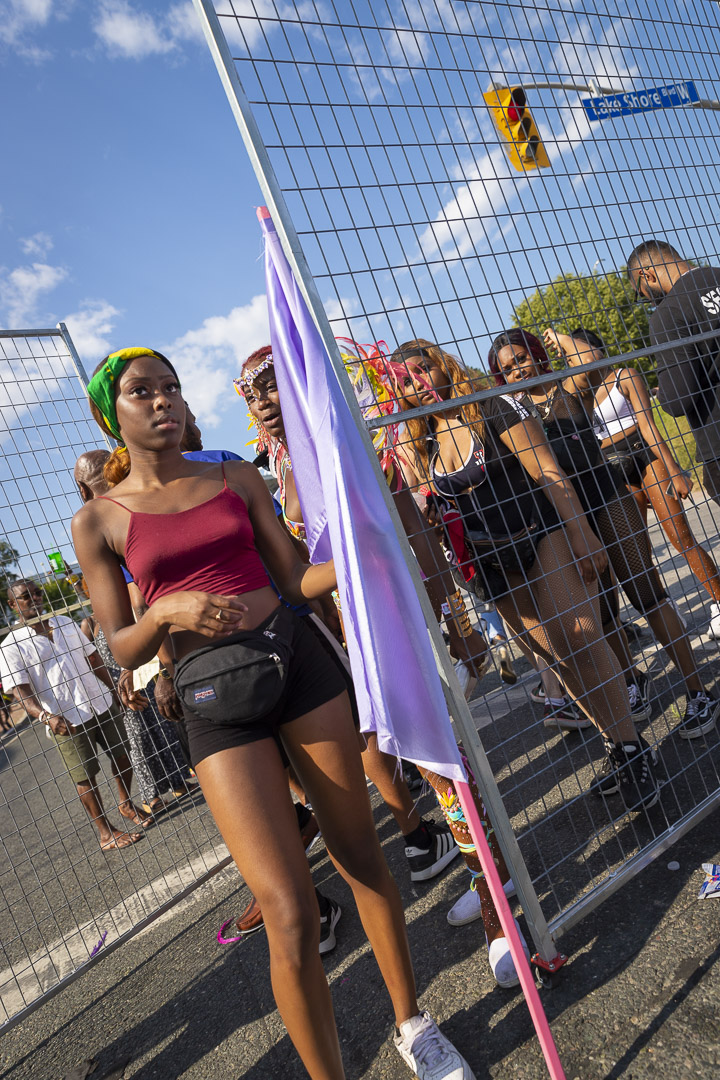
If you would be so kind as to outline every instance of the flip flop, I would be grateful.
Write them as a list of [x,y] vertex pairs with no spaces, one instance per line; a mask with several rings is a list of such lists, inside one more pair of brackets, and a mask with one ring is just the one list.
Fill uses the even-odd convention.
[[120,816],[125,820],[134,825],[144,830],[154,824],[154,820],[152,812],[149,812],[149,816],[145,817],[141,816],[140,811],[136,809],[135,814],[131,816],[125,815],[120,812]]
[[121,850],[134,844],[143,838],[144,833],[123,833],[113,837],[109,840],[101,842],[100,846],[102,851]]

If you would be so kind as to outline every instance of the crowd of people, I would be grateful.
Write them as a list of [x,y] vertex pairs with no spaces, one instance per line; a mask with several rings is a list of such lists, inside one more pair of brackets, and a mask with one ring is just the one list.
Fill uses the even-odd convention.
[[[453,781],[422,768],[445,818],[443,825],[419,816],[403,769],[360,729],[333,561],[312,564],[305,544],[307,524],[288,446],[272,345],[250,354],[234,382],[257,428],[259,469],[230,451],[207,451],[171,360],[151,348],[120,349],[100,362],[88,386],[91,413],[116,449],[81,454],[75,474],[83,505],[72,521],[75,548],[92,603],[92,618],[81,628],[66,616],[47,616],[37,583],[16,581],[8,594],[19,624],[0,644],[0,678],[31,716],[47,726],[105,850],[134,845],[165,807],[164,795],[192,792],[196,780],[253,899],[236,920],[240,934],[266,928],[274,996],[290,1036],[313,1080],[339,1080],[345,1075],[322,956],[334,947],[341,906],[313,887],[305,850],[320,830],[329,856],[350,888],[392,1003],[397,1051],[421,1080],[473,1080],[472,1068],[418,1003],[400,895],[384,861],[370,807],[366,779],[373,780],[401,834],[411,881],[429,881],[462,854],[472,885],[446,916],[455,927],[482,919],[490,966],[500,986],[517,985],[517,974]],[[608,801],[619,794],[618,812],[647,813],[660,798],[657,748],[638,728],[649,716],[649,679],[635,666],[619,613],[619,589],[644,618],[681,678],[687,696],[676,735],[697,740],[715,727],[720,701],[703,680],[682,619],[663,586],[646,529],[649,507],[710,598],[710,635],[720,638],[720,575],[711,554],[695,539],[681,505],[694,486],[657,427],[646,383],[632,367],[612,368],[592,326],[531,332],[513,328],[494,338],[487,360],[498,390],[481,398],[465,365],[438,343],[421,338],[344,356],[350,375],[361,367],[398,422],[376,432],[376,450],[466,697],[491,664],[491,651],[466,610],[468,592],[495,612],[494,655],[503,680],[515,682],[509,639],[539,673],[547,729],[598,728],[606,752],[592,783],[592,793]],[[720,359],[712,332],[720,332],[720,270],[694,266],[663,240],[640,244],[628,259],[628,276],[639,297],[655,304],[649,331],[658,351],[658,400],[667,411],[689,419],[710,496],[720,503]],[[99,748],[110,754],[124,830],[109,824],[97,785]],[[514,888],[474,777],[463,754],[466,773],[506,895]],[[156,679],[138,688],[133,673],[155,663]],[[134,772],[141,805],[130,799]]]

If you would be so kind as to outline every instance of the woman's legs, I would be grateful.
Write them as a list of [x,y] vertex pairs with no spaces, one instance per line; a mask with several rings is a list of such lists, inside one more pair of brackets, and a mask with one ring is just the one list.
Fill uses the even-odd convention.
[[634,499],[628,494],[619,496],[595,515],[598,534],[605,545],[610,562],[618,580],[633,606],[644,614],[654,634],[684,678],[688,691],[701,692],[703,687],[688,638],[679,615],[668,599],[654,563],[648,535]]
[[291,723],[283,725],[280,731],[286,752],[310,799],[322,831],[327,850],[337,868],[352,889],[361,919],[392,1000],[397,1025],[418,1014],[418,1008],[403,911],[398,891],[385,862],[373,820],[356,734],[351,717],[347,698],[344,694]]
[[720,571],[709,553],[698,543],[691,530],[681,502],[667,494],[669,475],[663,463],[655,460],[646,469],[644,475],[644,489],[660,524],[674,548],[684,556],[694,574],[716,604],[720,604]]
[[601,629],[596,586],[587,587],[576,570],[575,561],[563,530],[559,529],[540,540],[536,560],[528,575],[528,583],[520,586],[497,603],[501,613],[515,633],[525,631],[533,643],[533,649],[550,664],[559,663],[558,674],[573,697],[606,737],[614,743],[636,739],[626,684],[617,659],[608,647]]
[[243,746],[224,750],[202,760],[195,769],[205,797],[221,833],[245,881],[262,908],[269,941],[271,977],[275,999],[290,1036],[312,1080],[343,1080],[344,1075],[329,989],[318,950],[319,938],[318,908],[280,754],[274,739],[266,739]]
[[421,819],[407,784],[403,778],[402,771],[396,758],[378,750],[376,734],[372,733],[365,736],[358,733],[365,775],[374,783],[383,800],[390,810],[403,836],[410,834],[420,826]]
[[[421,770],[425,778],[435,791],[436,797],[472,877],[482,904],[482,917],[488,944],[503,934],[498,915],[488,887],[472,837],[456,792],[454,782],[428,770]],[[509,880],[510,875],[473,775],[468,767],[467,772],[469,784],[502,884]]]

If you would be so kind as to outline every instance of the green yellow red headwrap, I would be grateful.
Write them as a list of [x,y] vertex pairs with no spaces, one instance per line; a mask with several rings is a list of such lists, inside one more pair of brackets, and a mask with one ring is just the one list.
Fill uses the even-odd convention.
[[117,380],[125,365],[130,361],[145,355],[154,356],[172,367],[164,356],[155,350],[144,347],[133,347],[117,351],[106,357],[100,368],[93,376],[88,385],[87,391],[90,398],[100,411],[109,430],[116,439],[121,440],[115,402]]

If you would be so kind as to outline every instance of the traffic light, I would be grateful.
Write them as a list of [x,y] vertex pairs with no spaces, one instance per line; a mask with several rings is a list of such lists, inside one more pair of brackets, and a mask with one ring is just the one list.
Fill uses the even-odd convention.
[[508,142],[507,150],[510,161],[514,168],[520,171],[550,166],[550,162],[531,115],[526,105],[526,94],[521,87],[508,87],[495,86],[484,94],[484,99],[492,109],[495,124],[499,132]]

